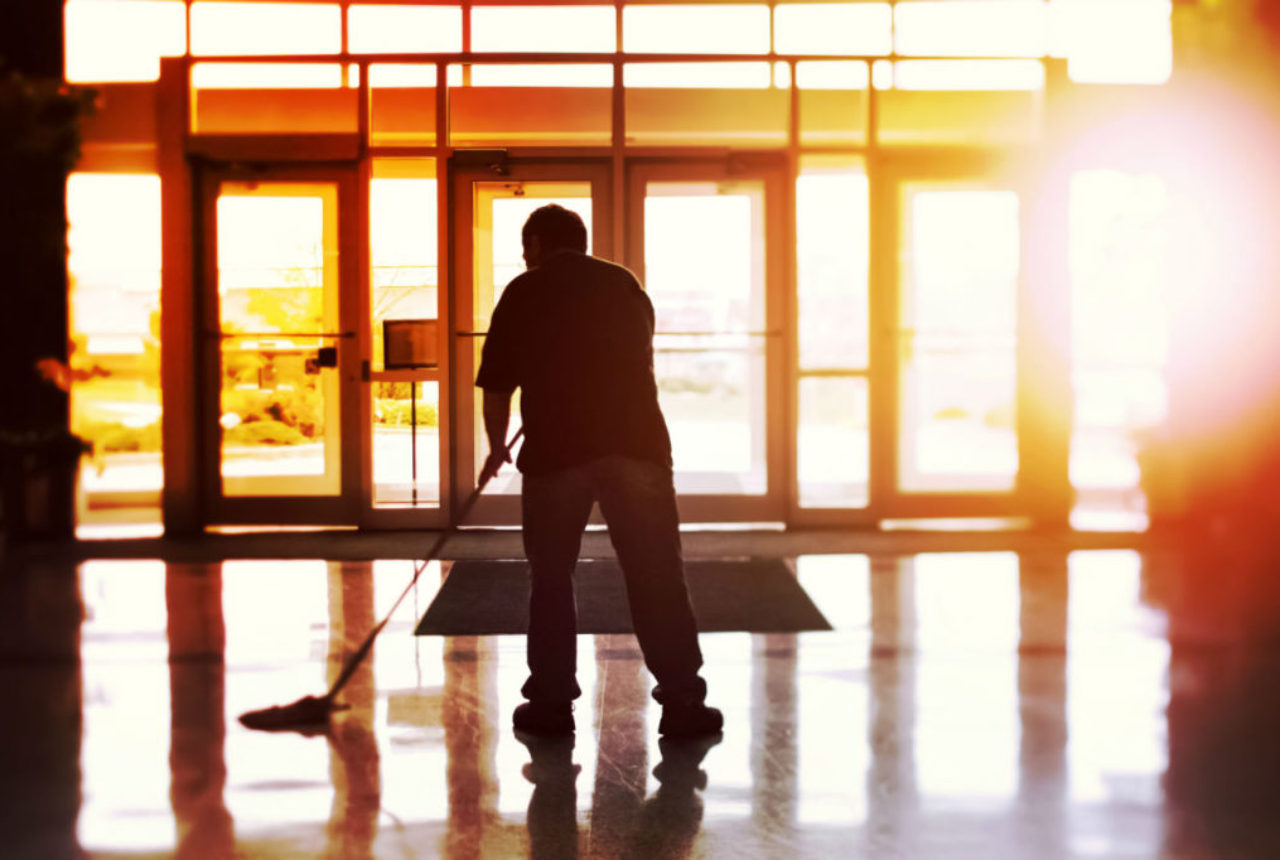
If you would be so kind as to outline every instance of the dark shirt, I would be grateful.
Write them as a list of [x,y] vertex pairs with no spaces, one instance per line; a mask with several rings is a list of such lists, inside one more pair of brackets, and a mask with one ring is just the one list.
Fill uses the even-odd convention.
[[620,455],[671,465],[671,444],[659,406],[653,367],[654,308],[633,274],[625,268],[581,253],[563,251],[514,279],[505,289],[493,313],[475,385],[488,391],[509,392],[522,388],[521,409],[525,438],[516,466],[524,473],[540,474],[576,465],[605,456]]

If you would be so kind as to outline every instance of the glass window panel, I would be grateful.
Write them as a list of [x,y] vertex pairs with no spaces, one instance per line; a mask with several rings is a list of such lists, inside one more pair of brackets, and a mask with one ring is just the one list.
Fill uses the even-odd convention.
[[870,71],[867,63],[858,61],[801,61],[796,63],[797,86],[802,89],[866,89],[869,83]]
[[806,158],[797,181],[797,244],[800,365],[802,369],[864,369],[868,364],[869,298],[869,190],[863,164],[845,159]]
[[226,496],[335,495],[340,491],[341,442],[338,369],[318,367],[314,362],[320,347],[345,348],[334,336],[338,330],[337,186],[331,183],[223,183],[216,204],[217,226],[218,310],[222,337],[221,374],[221,473]]
[[887,60],[877,60],[872,63],[872,71],[871,75],[873,87],[878,90],[884,90],[891,89],[894,84],[894,63]]
[[869,497],[869,411],[867,378],[840,378],[802,377],[800,381],[800,422],[798,434],[797,463],[800,505],[809,508],[861,508],[867,506]]
[[471,11],[472,30],[471,41],[472,50],[484,52],[614,52],[617,48],[616,9],[611,6],[476,6]]
[[1044,4],[1035,0],[929,0],[929,2],[902,2],[895,6],[895,35],[897,51],[901,54],[952,56],[1038,56],[1046,51],[1046,20]]
[[1139,488],[1141,443],[1165,421],[1168,393],[1165,372],[1169,350],[1168,285],[1171,275],[1168,268],[1170,234],[1168,189],[1160,176],[1107,170],[1078,171],[1072,178],[1070,197],[1070,264],[1072,307],[1072,374],[1074,409],[1070,470],[1072,484],[1077,490],[1077,511],[1096,515],[1141,514],[1144,508]]
[[770,48],[770,9],[765,4],[662,4],[658,5],[628,5],[623,8],[623,38],[625,51],[640,53],[677,53],[700,54],[733,53],[767,53]]
[[1050,9],[1053,54],[1068,57],[1068,76],[1074,81],[1084,83],[1160,84],[1170,79],[1173,63],[1172,4],[1167,0],[1131,0],[1127,2],[1112,0],[1053,0]]
[[904,90],[1039,90],[1045,86],[1045,71],[1042,63],[1034,60],[942,60],[936,61],[917,60],[895,62],[895,87]]
[[389,88],[434,88],[437,82],[437,64],[370,64],[369,69],[369,79],[370,87]]
[[606,64],[566,64],[546,63],[542,64],[476,64],[471,67],[471,86],[476,87],[492,86],[515,87],[612,87],[613,67]]
[[372,369],[383,371],[383,321],[387,319],[436,319],[438,315],[438,203],[434,161],[429,159],[392,161],[380,159],[374,162],[374,175],[370,182],[371,321],[373,336]]
[[462,50],[462,10],[459,6],[354,5],[349,8],[348,42],[351,52],[358,53],[456,52]]
[[194,64],[192,68],[192,86],[196,89],[311,89],[338,88],[343,85],[343,67],[336,63],[269,63],[205,62]]
[[774,47],[781,54],[848,54],[861,55],[890,53],[892,48],[892,13],[888,3],[785,3],[777,6],[774,15]]
[[341,8],[335,4],[248,2],[214,2],[210,1],[191,4],[191,53],[198,55],[328,54],[341,52]]
[[660,400],[672,438],[677,490],[682,493],[761,494],[766,490],[765,449],[766,410],[764,360],[764,265],[764,190],[761,182],[648,182],[644,207],[645,286],[654,305],[656,321],[655,364]]
[[1009,191],[959,189],[910,183],[902,191],[904,237],[899,340],[900,372],[899,487],[907,492],[971,492],[1012,490],[1019,469],[1016,427],[1016,322],[1020,240],[1018,195]]
[[64,6],[64,27],[65,75],[68,82],[158,81],[161,57],[181,56],[186,50],[186,12],[184,3],[170,0],[114,0],[108,3],[97,0],[70,0]]
[[163,482],[159,359],[161,246],[160,179],[156,175],[73,173],[67,183],[70,364],[75,374],[70,395],[71,430],[94,443],[94,462],[84,461],[80,483],[89,501],[112,499],[112,504],[151,509],[138,517],[154,519]]
[[780,60],[773,63],[773,86],[780,89],[788,89],[791,85],[791,69],[789,64],[785,61]]
[[411,395],[412,383],[380,381],[372,383],[374,506],[438,506],[440,498],[439,384],[433,380],[416,383],[416,398]]
[[707,62],[703,63],[631,63],[624,66],[624,83],[625,87],[696,88],[766,88],[772,85],[772,72],[769,64],[765,62]]

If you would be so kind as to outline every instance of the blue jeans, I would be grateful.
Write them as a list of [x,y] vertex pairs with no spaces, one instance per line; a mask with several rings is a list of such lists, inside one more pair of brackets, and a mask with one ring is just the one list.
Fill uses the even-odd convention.
[[531,595],[527,653],[530,676],[521,691],[528,700],[551,703],[568,702],[582,694],[576,680],[576,610],[573,577],[584,531],[594,502],[599,504],[624,575],[633,626],[648,668],[658,682],[653,697],[663,704],[697,704],[704,700],[707,686],[698,673],[702,663],[695,622],[685,584],[672,468],[640,459],[611,456],[547,474],[524,476],[522,501],[524,546],[531,569]]

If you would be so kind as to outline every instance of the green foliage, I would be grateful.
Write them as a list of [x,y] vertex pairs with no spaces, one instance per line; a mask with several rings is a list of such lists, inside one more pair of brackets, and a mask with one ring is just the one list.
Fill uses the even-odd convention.
[[70,171],[78,160],[80,151],[80,118],[92,113],[96,92],[90,89],[71,87],[55,80],[29,78],[14,70],[0,76],[0,160],[15,168],[24,162],[56,162],[66,171]]
[[[375,424],[387,426],[410,426],[411,408],[410,398],[412,397],[413,385],[408,382],[375,382],[374,419]],[[418,386],[417,423],[419,427],[436,428],[439,424],[438,405],[422,400],[422,386]]]
[[[407,400],[399,400],[387,398],[376,398],[374,409],[374,419],[377,424],[393,426],[411,426],[411,403]],[[439,417],[437,406],[420,400],[417,405],[417,426],[433,428],[438,427]]]
[[1011,405],[1003,406],[993,407],[984,414],[983,421],[984,425],[988,427],[1002,429],[1012,429],[1014,426],[1014,420],[1015,416],[1013,407]]
[[84,436],[93,441],[94,449],[99,453],[140,452],[158,452],[161,448],[161,427],[159,422],[148,424],[141,427],[133,427],[117,422],[92,422],[79,429]]
[[296,283],[297,287],[254,288],[241,291],[245,302],[243,311],[251,318],[242,321],[248,331],[254,329],[269,331],[310,330],[322,329],[324,292],[319,286],[305,283],[314,276],[309,269],[291,268],[282,271],[282,278],[289,283]]
[[224,429],[224,442],[228,444],[252,446],[261,445],[293,445],[302,444],[312,441],[295,427],[277,420],[268,419],[244,422],[229,429]]
[[[316,385],[305,384],[291,389],[224,389],[222,397],[223,414],[232,413],[240,417],[240,424],[224,432],[225,439],[268,444],[300,444],[317,439],[323,432],[323,398]],[[288,431],[277,428],[251,430],[246,428],[256,424],[279,425]]]

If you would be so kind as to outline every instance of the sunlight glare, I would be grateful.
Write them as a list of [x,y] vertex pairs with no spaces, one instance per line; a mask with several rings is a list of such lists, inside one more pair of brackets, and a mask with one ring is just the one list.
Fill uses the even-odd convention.
[[624,50],[629,52],[722,54],[727,53],[768,53],[770,46],[770,14],[768,5],[759,4],[692,4],[628,5],[623,8]]
[[958,91],[963,90],[991,91],[1010,90],[1040,90],[1045,86],[1045,72],[1041,62],[1033,60],[908,60],[895,63],[895,87],[904,90]]
[[196,89],[258,89],[267,88],[314,89],[337,88],[343,86],[343,67],[335,63],[231,63],[213,62],[195,64],[192,68],[192,86]]
[[199,0],[191,5],[191,54],[196,55],[254,55],[335,54],[341,51],[341,8],[336,4],[290,3],[278,2],[223,2],[219,0]]
[[159,58],[180,56],[186,51],[186,17],[184,4],[175,0],[114,0],[108,3],[97,0],[71,0],[64,6],[64,29],[65,77],[68,82],[142,82],[159,80]]
[[905,55],[1002,56],[1037,56],[1044,53],[1046,40],[1045,7],[1042,3],[1016,0],[922,0],[918,2],[899,3],[895,7],[895,37],[897,52]]
[[772,83],[772,69],[768,62],[724,62],[720,63],[631,63],[624,66],[624,83],[626,87],[643,88],[739,88],[750,89],[769,88]]
[[348,13],[348,36],[349,48],[352,53],[372,53],[451,52],[460,51],[462,47],[462,9],[457,6],[357,5],[350,6]]
[[1172,74],[1173,56],[1171,14],[1171,0],[1053,0],[1050,11],[1054,40],[1052,54],[1067,57],[1069,79],[1078,83],[1152,84],[1166,83]]
[[868,86],[870,75],[868,64],[860,61],[801,61],[796,64],[796,74],[797,86],[801,89],[832,89],[865,90]]
[[774,13],[774,34],[775,50],[784,54],[889,54],[892,48],[892,13],[888,3],[786,3],[776,6]]
[[476,6],[471,11],[472,35],[472,50],[480,52],[614,52],[617,46],[616,9],[611,6],[570,6]]
[[611,87],[613,78],[613,67],[605,64],[477,64],[472,66],[471,85],[477,87],[487,86],[496,87]]

